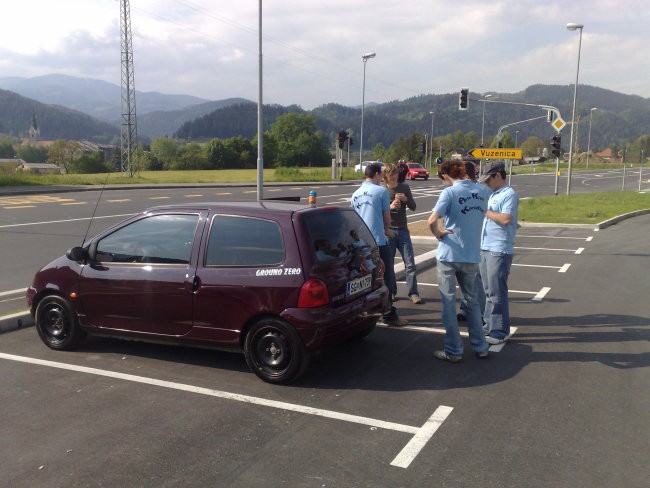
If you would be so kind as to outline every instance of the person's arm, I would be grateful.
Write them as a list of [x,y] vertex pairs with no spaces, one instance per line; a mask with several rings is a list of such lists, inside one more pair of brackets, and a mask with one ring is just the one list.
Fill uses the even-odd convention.
[[410,211],[415,211],[416,209],[416,203],[413,197],[411,190],[409,186],[407,186],[405,193],[405,194],[407,198],[406,204],[408,209],[412,210]]
[[486,215],[485,213],[485,217],[504,227],[508,226],[512,223],[513,217],[511,214],[505,213],[497,213],[487,209]]
[[384,234],[388,237],[395,237],[395,236],[394,232],[390,229],[390,210],[388,211],[384,211],[383,213],[384,229]]
[[446,235],[453,234],[453,231],[446,229],[442,228],[438,225],[438,221],[441,217],[438,212],[434,210],[428,219],[428,224],[432,234],[436,237],[436,239],[440,240]]

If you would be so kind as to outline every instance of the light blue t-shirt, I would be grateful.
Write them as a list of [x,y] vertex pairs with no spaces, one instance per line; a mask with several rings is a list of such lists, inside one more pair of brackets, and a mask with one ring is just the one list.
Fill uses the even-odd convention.
[[383,212],[390,211],[389,191],[384,187],[377,185],[371,181],[364,181],[360,187],[352,194],[351,203],[352,208],[358,213],[367,225],[376,241],[379,246],[387,245],[388,241],[384,231],[384,223]]
[[496,213],[503,213],[511,215],[513,218],[511,223],[507,226],[502,226],[491,220],[486,217],[483,224],[481,240],[481,249],[488,251],[499,252],[507,254],[513,254],[515,237],[517,228],[518,210],[519,199],[515,191],[509,185],[505,185],[491,194],[488,203],[488,209]]
[[444,235],[437,248],[437,259],[444,262],[455,262],[478,263],[480,259],[480,246],[481,228],[487,205],[487,196],[484,189],[468,180],[460,180],[443,190],[433,210],[443,217],[446,230],[453,230],[453,234]]

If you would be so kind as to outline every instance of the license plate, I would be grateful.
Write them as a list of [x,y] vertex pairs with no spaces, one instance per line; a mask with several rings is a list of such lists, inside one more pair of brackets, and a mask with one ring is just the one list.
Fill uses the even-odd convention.
[[346,296],[350,296],[361,292],[370,289],[372,286],[372,275],[369,275],[356,279],[347,283]]

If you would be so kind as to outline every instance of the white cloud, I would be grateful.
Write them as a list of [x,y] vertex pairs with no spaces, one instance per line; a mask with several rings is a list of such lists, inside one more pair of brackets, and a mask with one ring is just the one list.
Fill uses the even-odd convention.
[[[266,1],[263,8],[264,56],[264,100],[270,103],[299,104],[308,108],[332,101],[352,106],[360,104],[363,67],[360,54],[373,50],[378,55],[367,63],[366,100],[380,102],[429,93],[453,93],[461,86],[470,86],[473,91],[519,91],[534,83],[573,84],[576,69],[578,33],[565,30],[566,21],[584,22],[580,82],[618,91],[650,97],[650,70],[645,53],[650,36],[646,28],[650,14],[643,0],[498,0],[490,3],[480,0],[373,0],[310,2],[302,0]],[[211,99],[239,96],[257,99],[257,2],[232,2],[224,0],[142,0],[130,2],[137,90],[189,94]],[[55,72],[98,78],[119,84],[120,75],[119,1],[115,0],[35,0],[4,6],[0,48],[3,76],[34,76]]]

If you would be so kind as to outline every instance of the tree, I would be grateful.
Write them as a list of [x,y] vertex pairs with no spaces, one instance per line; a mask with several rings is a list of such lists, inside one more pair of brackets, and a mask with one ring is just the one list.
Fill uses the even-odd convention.
[[256,156],[256,152],[249,140],[242,136],[227,138],[224,142],[225,147],[237,156],[231,161],[231,165],[227,167],[238,169],[241,168],[252,168],[255,166]]
[[19,158],[24,160],[25,162],[34,163],[43,163],[47,161],[48,153],[48,149],[44,147],[37,147],[29,145],[22,145],[17,148],[16,154]]
[[211,169],[211,165],[209,161],[205,150],[199,143],[191,143],[184,146],[180,147],[176,161],[171,168],[177,170],[200,170]]
[[376,160],[380,160],[383,161],[386,157],[388,152],[382,143],[377,143],[373,149],[373,153]]
[[329,164],[331,157],[327,147],[323,133],[316,130],[316,116],[293,113],[288,113],[278,117],[268,132],[271,138],[275,141],[277,152],[274,163],[285,166],[325,166]]
[[414,162],[423,162],[425,154],[422,151],[422,145],[425,140],[423,133],[413,132],[411,135],[398,138],[390,147],[387,154],[387,161],[392,162],[402,159]]
[[110,172],[110,168],[105,162],[101,151],[89,154],[83,154],[70,165],[70,173],[80,173],[85,174]]
[[178,152],[178,144],[173,138],[157,138],[152,141],[151,146],[151,152],[158,162],[164,169],[170,169],[175,162]]
[[14,149],[13,144],[11,139],[7,137],[0,138],[0,158],[13,158],[17,155]]
[[54,142],[48,149],[48,161],[52,163],[56,164],[64,169],[67,174],[71,165],[76,158],[80,156],[81,152],[79,144],[74,141],[70,141],[59,139]]
[[543,148],[548,146],[547,144],[539,138],[534,136],[530,136],[522,143],[520,147],[522,151],[522,155],[525,157],[536,157],[540,155]]
[[227,146],[223,140],[216,138],[211,139],[206,146],[206,157],[212,169],[224,169],[234,166],[233,162],[238,158],[234,151]]

